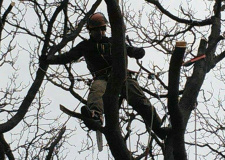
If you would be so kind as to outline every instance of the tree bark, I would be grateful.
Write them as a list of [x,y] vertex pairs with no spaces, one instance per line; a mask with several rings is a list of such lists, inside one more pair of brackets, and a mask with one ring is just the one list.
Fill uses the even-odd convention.
[[[184,133],[185,129],[184,126],[182,113],[179,107],[178,102],[179,90],[180,70],[182,63],[186,47],[186,42],[177,42],[176,46],[171,58],[169,71],[169,75],[168,96],[168,108],[171,120],[172,128],[172,133],[169,138],[167,142],[168,144],[166,145],[171,145],[173,149],[173,156],[175,160],[186,160],[187,158],[184,141]],[[171,155],[168,157],[172,157]]]
[[[0,153],[1,154],[5,155],[4,154],[8,157],[8,160],[14,160],[15,159],[11,149],[9,145],[6,141],[2,133],[0,136],[0,149],[1,147],[0,152],[2,153]],[[0,159],[2,159],[1,156],[2,155],[0,155]]]
[[125,43],[124,24],[121,12],[119,7],[115,0],[105,0],[107,5],[107,9],[112,30],[112,60],[113,58],[112,67],[112,71],[111,76],[108,81],[107,87],[105,93],[103,97],[105,117],[106,121],[106,127],[105,125],[106,132],[104,133],[108,143],[113,156],[117,160],[128,160],[132,159],[130,154],[123,139],[119,125],[119,95],[126,76],[126,62]]

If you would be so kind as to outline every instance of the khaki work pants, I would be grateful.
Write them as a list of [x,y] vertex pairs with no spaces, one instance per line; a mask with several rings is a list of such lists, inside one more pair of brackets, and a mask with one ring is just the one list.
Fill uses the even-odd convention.
[[[125,82],[122,89],[122,93],[121,93],[124,98],[128,97],[128,104],[132,106],[134,110],[138,112],[142,117],[149,127],[151,123],[151,118],[153,114],[153,130],[157,135],[157,131],[161,126],[161,120],[158,115],[154,107],[153,107],[148,99],[143,92],[138,83],[136,80],[129,78],[127,80],[127,85]],[[104,113],[103,102],[103,101],[102,97],[105,92],[107,83],[107,81],[103,79],[99,79],[93,81],[88,97],[87,104],[90,109],[102,114]],[[126,90],[126,85],[128,88],[128,90]],[[127,97],[126,92],[128,92],[128,96]]]

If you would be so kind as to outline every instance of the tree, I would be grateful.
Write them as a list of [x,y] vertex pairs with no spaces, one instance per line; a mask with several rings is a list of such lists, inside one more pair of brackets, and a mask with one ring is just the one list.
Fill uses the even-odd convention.
[[[170,89],[176,88],[176,83],[169,83],[168,90],[168,108],[173,128],[173,134],[174,138],[171,137],[173,140],[169,141],[170,138],[168,138],[168,145],[166,143],[166,148],[173,145],[173,152],[169,149],[169,153],[174,153],[174,159],[186,159],[185,152],[183,135],[185,130],[192,111],[196,106],[198,96],[203,83],[205,79],[206,74],[214,68],[216,64],[220,62],[223,58],[224,51],[218,51],[217,48],[224,40],[221,23],[221,14],[223,6],[221,1],[215,1],[213,7],[211,7],[213,10],[211,15],[209,14],[206,19],[200,20],[195,19],[194,12],[191,8],[191,4],[186,11],[183,6],[180,6],[180,17],[176,16],[167,10],[163,6],[159,1],[145,1],[156,7],[160,12],[160,14],[150,13],[148,16],[150,29],[145,29],[148,27],[141,27],[140,20],[136,23],[129,17],[128,21],[129,21],[133,28],[141,28],[138,30],[134,29],[137,34],[141,35],[139,38],[144,42],[150,42],[151,46],[167,54],[171,53],[171,49],[167,47],[175,39],[174,35],[183,39],[188,39],[187,34],[190,33],[193,37],[193,41],[189,43],[191,43],[191,47],[188,53],[193,54],[194,50],[193,46],[195,46],[197,39],[204,37],[200,41],[198,49],[197,56],[204,54],[206,55],[205,61],[202,60],[195,63],[193,68],[187,77],[187,71],[184,72],[184,74],[187,79],[184,84],[182,88],[183,92],[178,104],[177,97],[173,98],[174,94],[170,95]],[[169,28],[170,25],[162,20],[164,15],[175,21],[173,26]],[[210,25],[211,29],[205,32],[199,30],[205,27]],[[173,159],[170,155],[166,155],[166,159]],[[177,108],[180,112],[175,112],[173,108]],[[218,152],[222,159],[223,155],[222,152]],[[183,118],[183,124],[180,124],[180,122]],[[172,61],[170,66],[172,69]],[[174,144],[169,144],[171,141]],[[144,12],[140,12],[140,16],[141,14]],[[208,35],[208,37],[205,41],[205,39]]]
[[[113,73],[108,83],[106,92],[103,98],[105,106],[105,126],[98,129],[103,132],[110,150],[115,159],[142,159],[147,156],[169,159],[187,159],[187,151],[194,146],[199,148],[208,148],[207,153],[197,156],[213,159],[221,159],[225,158],[224,147],[224,117],[223,98],[218,95],[218,105],[213,104],[213,90],[208,93],[209,88],[203,86],[206,81],[207,74],[213,72],[218,80],[223,82],[223,65],[221,61],[224,57],[223,40],[223,19],[222,14],[224,6],[223,1],[219,0],[204,3],[207,15],[203,17],[195,17],[195,10],[189,5],[185,6],[181,5],[177,12],[170,10],[166,3],[153,0],[146,0],[143,8],[138,11],[132,9],[132,1],[120,1],[121,11],[117,1],[105,0],[110,23],[113,42]],[[57,92],[69,93],[82,104],[86,104],[86,98],[82,96],[92,80],[90,76],[80,75],[76,69],[78,62],[61,66],[50,66],[40,59],[43,57],[62,53],[68,50],[87,34],[84,26],[89,16],[94,13],[100,4],[101,0],[91,3],[87,1],[58,1],[54,0],[41,2],[33,0],[26,0],[15,5],[11,4],[5,9],[2,0],[0,7],[4,12],[1,19],[1,44],[11,47],[1,47],[1,70],[8,62],[14,70],[16,64],[22,64],[16,61],[17,56],[13,56],[9,62],[10,54],[18,49],[28,53],[29,58],[25,58],[28,64],[31,81],[28,85],[18,85],[17,75],[20,71],[16,69],[8,86],[1,90],[1,118],[0,130],[1,136],[0,140],[1,160],[5,155],[10,159],[52,159],[64,159],[68,158],[64,148],[76,131],[68,125],[65,127],[68,121],[61,117],[66,114],[60,112],[54,117],[48,111],[53,107],[44,94],[49,91],[49,85],[53,84]],[[140,118],[139,113],[135,112],[128,106],[120,101],[119,96],[122,84],[126,76],[126,66],[124,49],[125,45],[125,34],[131,35],[131,44],[145,47],[149,51],[157,53],[154,57],[163,56],[165,62],[147,66],[144,61],[136,63],[140,68],[137,78],[146,94],[161,114],[166,119],[165,124],[172,124],[172,131],[165,142],[158,139],[149,126],[145,126],[144,121]],[[189,67],[182,66],[183,56],[185,52],[185,60],[196,56],[207,55],[204,59],[197,61]],[[19,46],[13,42],[21,35],[33,40],[26,45],[18,42]],[[95,148],[91,137],[84,145],[80,152],[88,151],[89,148]],[[188,42],[186,50],[175,45],[175,41],[184,41]],[[197,116],[194,117],[199,124],[196,128],[189,128],[193,123],[193,110]],[[30,24],[27,16],[32,13],[35,18],[34,23]],[[79,113],[69,112],[75,117],[85,120]],[[201,134],[193,140],[192,135],[197,133]],[[165,76],[165,71],[169,70],[169,77]],[[199,108],[205,104],[205,111]],[[13,31],[7,31],[5,25]],[[3,137],[12,137],[11,141]],[[150,141],[145,143],[150,134]],[[82,125],[81,121],[75,122]],[[124,28],[124,22],[126,26],[126,32]],[[23,56],[18,53],[18,57]],[[83,63],[81,59],[78,63]]]

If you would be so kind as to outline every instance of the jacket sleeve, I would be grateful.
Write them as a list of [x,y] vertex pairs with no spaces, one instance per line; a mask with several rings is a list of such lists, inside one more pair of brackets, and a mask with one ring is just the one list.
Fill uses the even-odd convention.
[[142,48],[134,47],[127,45],[127,55],[132,58],[140,59],[144,57],[145,54],[145,50]]
[[[140,59],[144,57],[145,54],[145,50],[142,48],[135,47],[131,46],[126,43],[127,55],[132,58]],[[112,39],[110,37],[109,41],[112,43]]]
[[75,47],[73,48],[69,51],[64,53],[65,54],[56,55],[52,55],[47,57],[46,62],[49,64],[66,64],[71,62],[76,61],[84,55],[82,53],[83,49],[82,51],[82,47],[81,43],[79,44]]

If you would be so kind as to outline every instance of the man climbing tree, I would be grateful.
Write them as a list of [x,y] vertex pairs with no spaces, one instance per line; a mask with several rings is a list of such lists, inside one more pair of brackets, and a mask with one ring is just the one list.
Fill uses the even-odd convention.
[[[90,40],[85,40],[81,42],[75,47],[70,50],[70,51],[63,54],[54,56],[42,57],[41,60],[46,60],[47,63],[52,64],[64,64],[76,61],[83,56],[87,64],[87,67],[91,73],[93,77],[93,82],[91,86],[87,101],[87,106],[83,106],[81,109],[81,112],[85,117],[93,119],[101,125],[103,122],[103,116],[104,110],[102,97],[106,89],[107,81],[110,76],[112,60],[111,47],[111,38],[106,37],[106,28],[108,21],[102,13],[98,12],[91,15],[88,20],[87,24],[87,28],[89,32],[90,36]],[[130,71],[128,72],[126,81],[125,81],[123,86],[121,96],[127,99],[128,104],[132,106],[142,117],[147,125],[147,126],[151,126],[152,122],[152,129],[157,135],[160,139],[165,139],[167,129],[161,127],[161,120],[156,111],[147,98],[144,94],[136,80],[132,79]],[[143,48],[132,47],[128,45],[126,47],[128,56],[133,58],[140,59],[146,54]],[[87,124],[89,123],[84,122],[89,129],[96,130],[94,126]],[[150,120],[153,119],[153,121]]]

